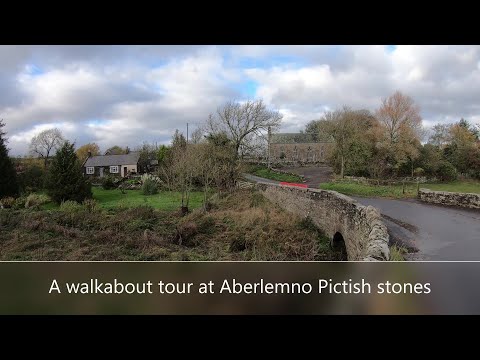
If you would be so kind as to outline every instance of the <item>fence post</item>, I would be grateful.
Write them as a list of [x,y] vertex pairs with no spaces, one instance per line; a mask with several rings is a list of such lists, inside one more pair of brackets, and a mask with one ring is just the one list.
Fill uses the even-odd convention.
[[405,180],[403,180],[403,182],[402,193],[405,194]]
[[420,183],[418,179],[417,182],[417,198],[419,194],[419,183]]

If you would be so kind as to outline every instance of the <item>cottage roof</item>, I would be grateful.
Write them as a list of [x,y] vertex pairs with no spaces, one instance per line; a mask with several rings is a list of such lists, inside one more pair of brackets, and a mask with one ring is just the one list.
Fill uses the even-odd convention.
[[89,167],[106,166],[135,165],[138,163],[140,156],[140,152],[130,152],[129,154],[113,155],[106,155],[94,156],[87,159],[84,166]]

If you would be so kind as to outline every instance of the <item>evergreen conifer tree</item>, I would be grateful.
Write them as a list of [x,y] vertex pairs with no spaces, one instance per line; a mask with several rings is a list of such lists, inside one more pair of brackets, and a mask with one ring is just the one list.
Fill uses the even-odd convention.
[[57,152],[50,165],[46,181],[46,187],[48,195],[52,198],[52,200],[59,204],[64,201],[71,200],[79,202],[92,197],[91,183],[83,176],[82,166],[75,152],[74,145],[66,141],[63,145]]
[[5,137],[6,134],[3,130],[4,124],[3,120],[0,120],[0,199],[5,197],[14,196],[18,195],[18,186],[15,168],[13,163],[8,154],[8,149],[6,145],[7,141]]

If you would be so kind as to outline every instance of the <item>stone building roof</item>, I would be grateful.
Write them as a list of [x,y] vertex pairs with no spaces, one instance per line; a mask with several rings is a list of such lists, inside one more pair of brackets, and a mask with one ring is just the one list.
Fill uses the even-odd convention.
[[140,157],[140,152],[130,152],[129,154],[113,155],[105,155],[95,156],[88,158],[84,165],[86,167],[108,166],[133,165],[137,165]]
[[271,135],[270,144],[286,144],[307,143],[330,142],[327,136],[323,136],[323,137],[319,139],[312,134],[304,133],[277,133]]

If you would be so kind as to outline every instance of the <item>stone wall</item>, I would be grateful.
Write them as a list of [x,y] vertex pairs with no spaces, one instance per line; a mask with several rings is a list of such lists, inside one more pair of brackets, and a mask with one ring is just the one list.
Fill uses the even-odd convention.
[[304,217],[308,217],[332,239],[337,232],[341,234],[344,240],[349,261],[362,260],[368,261],[389,260],[389,250],[388,246],[389,238],[386,228],[377,209],[371,206],[364,206],[346,196],[333,191],[300,188],[262,183],[257,183],[256,187],[271,201],[286,210]]
[[480,194],[470,193],[458,193],[454,192],[434,191],[428,190],[430,189],[421,188],[418,195],[420,200],[424,202],[443,205],[450,206],[456,206],[474,209],[480,209]]

